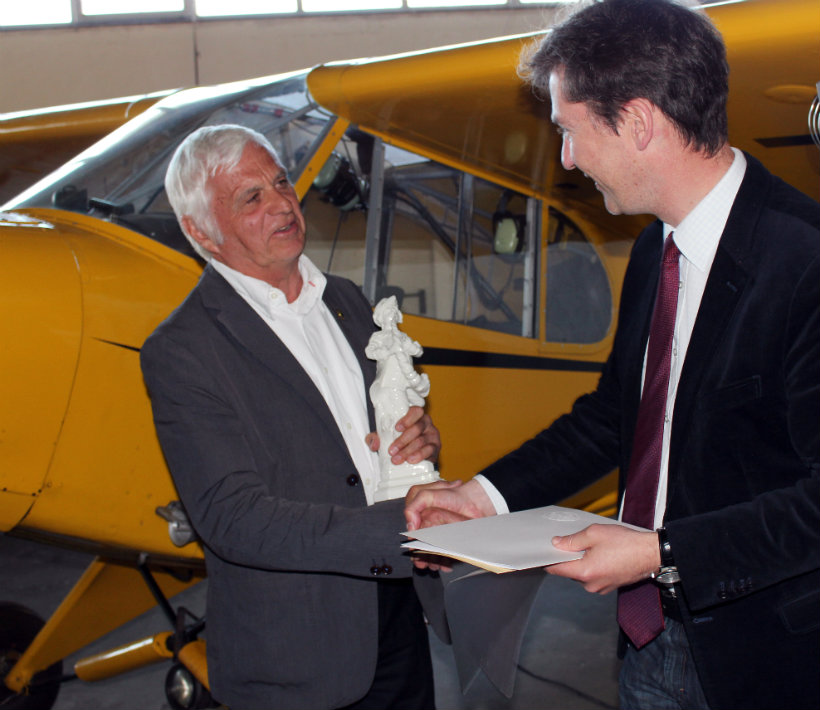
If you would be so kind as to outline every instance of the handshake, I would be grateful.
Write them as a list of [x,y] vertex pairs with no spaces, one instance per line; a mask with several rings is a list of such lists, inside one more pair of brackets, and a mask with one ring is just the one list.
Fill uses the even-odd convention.
[[488,495],[478,481],[472,480],[465,482],[460,480],[450,481],[439,480],[425,485],[418,485],[410,488],[405,499],[405,515],[408,531],[418,530],[427,527],[493,515],[497,512]]
[[[490,498],[479,482],[474,479],[466,482],[460,480],[450,481],[439,480],[428,484],[414,486],[409,489],[405,499],[405,516],[408,531],[493,515],[497,512]],[[413,558],[414,565],[419,569],[446,570],[450,569],[447,559],[439,556],[414,553]]]
[[[607,520],[590,524],[582,530],[570,534],[553,536],[549,541],[555,549],[564,552],[582,553],[582,558],[548,565],[545,569],[551,574],[577,580],[589,592],[605,594],[620,588],[646,579],[660,566],[660,558],[657,533]],[[467,482],[442,480],[410,488],[405,499],[405,515],[408,531],[470,519],[496,515],[498,511],[486,490],[476,478]],[[437,555],[413,552],[413,562],[418,569],[450,570],[453,560]]]

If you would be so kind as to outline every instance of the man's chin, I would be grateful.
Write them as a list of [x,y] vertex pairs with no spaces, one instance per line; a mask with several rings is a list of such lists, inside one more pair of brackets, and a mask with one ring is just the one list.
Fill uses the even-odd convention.
[[619,205],[604,194],[603,197],[605,208],[610,215],[620,215],[623,213]]

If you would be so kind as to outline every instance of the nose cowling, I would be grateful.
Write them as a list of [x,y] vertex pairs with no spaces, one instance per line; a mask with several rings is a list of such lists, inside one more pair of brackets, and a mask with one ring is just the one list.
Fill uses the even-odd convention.
[[61,233],[50,223],[16,213],[0,215],[0,248],[3,273],[0,301],[3,316],[0,320],[0,376],[2,380],[3,405],[0,409],[0,460],[0,531],[9,530],[23,518],[41,493],[69,402],[80,349],[82,322],[81,280],[75,254]]

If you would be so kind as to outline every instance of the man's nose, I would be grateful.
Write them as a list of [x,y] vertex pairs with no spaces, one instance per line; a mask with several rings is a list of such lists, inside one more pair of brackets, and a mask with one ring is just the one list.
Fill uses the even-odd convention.
[[562,137],[561,152],[561,162],[563,167],[567,170],[572,170],[575,166],[571,153],[571,149],[566,137],[567,136]]
[[266,190],[265,201],[266,210],[272,214],[278,214],[292,211],[293,207],[291,202],[286,194],[276,189]]

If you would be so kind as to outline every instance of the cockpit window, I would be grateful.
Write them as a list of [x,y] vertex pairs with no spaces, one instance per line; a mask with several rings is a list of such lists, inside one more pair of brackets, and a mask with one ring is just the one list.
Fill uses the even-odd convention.
[[306,253],[325,270],[345,276],[363,285],[364,292],[373,303],[388,295],[396,295],[403,312],[528,337],[536,337],[537,268],[536,245],[539,221],[537,201],[493,183],[409,151],[381,143],[372,136],[354,128],[349,130],[317,177],[303,204],[309,227]]
[[535,255],[527,225],[527,198],[493,183],[430,161],[393,167],[386,171],[384,209],[391,217],[383,227],[383,240],[391,247],[385,267],[383,286],[400,287],[404,293],[407,312],[533,338],[535,326],[532,305],[535,287]]
[[554,208],[550,208],[547,253],[546,314],[546,339],[551,342],[588,344],[601,341],[608,332],[613,320],[613,298],[609,278],[598,253],[579,227],[565,215]]
[[202,125],[237,123],[258,130],[270,139],[288,171],[297,174],[312,154],[315,145],[332,116],[314,103],[308,93],[304,73],[264,81],[244,82],[224,87],[194,89],[175,94],[163,100],[101,141],[18,197],[10,207],[53,207],[98,216],[131,228],[184,253],[193,253],[182,233],[165,195],[164,176],[173,152],[186,135]]

